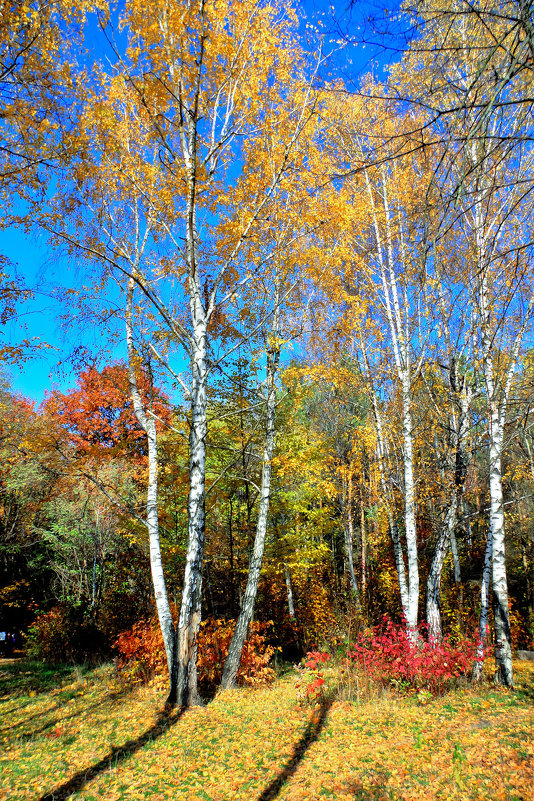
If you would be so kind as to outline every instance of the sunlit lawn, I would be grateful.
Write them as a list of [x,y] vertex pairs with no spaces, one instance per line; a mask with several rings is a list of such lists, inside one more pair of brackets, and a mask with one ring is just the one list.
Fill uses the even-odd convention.
[[272,688],[231,692],[220,695],[205,708],[167,716],[162,713],[163,690],[155,686],[132,689],[121,686],[108,666],[84,673],[79,670],[47,671],[35,665],[20,663],[0,666],[1,723],[0,799],[153,799],[195,799],[265,801],[272,799],[449,799],[532,799],[534,663],[515,664],[521,690],[513,692],[465,689],[425,704],[384,694],[371,701],[352,703],[337,701],[328,706],[299,707],[292,676],[287,676]]

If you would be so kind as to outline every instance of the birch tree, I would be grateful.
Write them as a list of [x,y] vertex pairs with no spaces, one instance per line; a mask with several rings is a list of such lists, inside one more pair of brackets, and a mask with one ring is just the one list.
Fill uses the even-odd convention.
[[224,689],[235,686],[244,644],[253,615],[265,547],[271,488],[271,468],[275,442],[275,420],[277,400],[276,395],[276,378],[280,355],[280,308],[279,288],[275,287],[274,306],[271,329],[269,333],[266,352],[266,413],[265,444],[262,462],[261,483],[259,494],[259,506],[253,550],[251,555],[246,586],[234,632],[225,662],[221,684]]
[[[462,279],[463,301],[470,306],[473,326],[475,364],[482,374],[486,400],[490,497],[489,530],[482,586],[483,619],[487,589],[487,563],[491,555],[498,679],[508,686],[513,683],[505,554],[505,528],[502,479],[502,463],[505,424],[513,377],[524,338],[529,328],[532,309],[531,232],[532,153],[530,143],[530,91],[526,89],[531,72],[531,28],[524,5],[511,2],[498,14],[484,3],[476,11],[469,6],[450,7],[445,4],[430,2],[417,6],[425,27],[405,57],[401,78],[413,97],[420,97],[422,89],[428,96],[425,123],[435,142],[439,142],[434,182],[444,200],[438,226],[439,238],[456,235],[469,259]],[[431,63],[420,44],[432,41],[434,57]],[[418,73],[418,86],[413,82]]]
[[[366,150],[369,137],[383,136],[393,127],[403,128],[400,120],[389,119],[374,106],[350,101],[347,105],[341,104],[344,116],[333,133],[332,148],[337,151],[339,168],[346,169],[349,163],[357,166],[354,176],[347,179],[341,193],[345,230],[339,235],[343,244],[338,247],[339,269],[348,315],[352,305],[354,319],[346,325],[353,330],[353,346],[369,381],[372,372],[381,375],[382,386],[389,382],[399,390],[403,489],[403,522],[407,559],[407,583],[404,609],[408,627],[413,631],[417,628],[419,593],[419,572],[416,523],[416,482],[414,458],[414,387],[419,378],[434,326],[428,296],[427,278],[421,269],[422,257],[420,250],[423,208],[418,208],[417,191],[424,187],[424,164],[410,159],[392,157],[378,167],[369,167]],[[371,394],[381,464],[385,467],[386,443],[384,439],[385,428],[374,382],[368,384]],[[390,524],[402,596],[404,591],[403,564],[396,528],[392,519]],[[372,353],[378,355],[370,366]],[[371,134],[370,118],[375,128]]]
[[[207,391],[209,376],[233,346],[231,337],[243,338],[240,293],[253,277],[246,263],[246,244],[268,223],[269,209],[289,174],[305,173],[306,150],[299,147],[316,105],[305,62],[295,42],[293,11],[255,3],[217,3],[202,1],[172,5],[156,0],[147,16],[145,4],[133,0],[125,6],[124,23],[130,44],[110,76],[102,75],[94,97],[88,99],[83,123],[87,146],[71,177],[73,189],[61,207],[87,236],[81,241],[72,224],[62,227],[58,216],[43,222],[52,231],[99,262],[123,287],[133,281],[145,306],[146,346],[174,385],[182,389],[189,405],[189,454],[188,543],[176,647],[177,661],[176,700],[179,705],[197,704],[196,653],[202,601],[202,571],[205,530]],[[179,358],[180,348],[189,362],[185,374]]]

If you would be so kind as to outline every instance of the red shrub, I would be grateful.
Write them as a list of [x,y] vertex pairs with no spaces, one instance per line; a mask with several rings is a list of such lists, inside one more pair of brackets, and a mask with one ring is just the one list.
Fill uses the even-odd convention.
[[415,637],[409,633],[404,625],[396,625],[385,616],[382,624],[369,632],[359,635],[349,655],[349,659],[360,664],[371,678],[384,685],[391,684],[402,691],[425,689],[434,694],[442,692],[452,686],[458,678],[471,672],[476,654],[476,640],[466,640],[460,645],[455,646],[446,638],[440,643],[427,642],[420,631]]
[[330,659],[330,655],[326,652],[321,652],[317,650],[313,650],[308,652],[300,666],[295,666],[299,675],[295,684],[299,702],[315,702],[324,698],[325,692],[325,678],[322,669],[323,665]]

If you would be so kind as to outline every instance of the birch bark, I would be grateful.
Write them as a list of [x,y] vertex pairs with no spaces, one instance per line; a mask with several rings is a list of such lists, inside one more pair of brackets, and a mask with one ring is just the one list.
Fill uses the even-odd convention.
[[174,704],[176,695],[175,646],[175,628],[168,599],[162,561],[159,534],[158,505],[158,468],[157,435],[155,419],[145,407],[138,389],[135,367],[135,350],[133,332],[133,302],[135,282],[132,277],[128,283],[126,313],[126,333],[128,357],[128,368],[130,392],[137,420],[147,436],[148,454],[148,480],[146,510],[147,524],[149,536],[149,546],[151,573],[158,617],[164,643],[170,680],[169,703]]
[[491,576],[492,556],[492,542],[491,529],[488,530],[481,585],[481,608],[479,622],[479,631],[476,656],[473,675],[474,681],[481,681],[483,668],[488,634],[489,620],[489,592]]
[[427,589],[426,612],[429,642],[439,643],[442,637],[440,603],[441,597],[441,579],[443,567],[450,543],[451,537],[457,523],[458,494],[455,486],[452,492],[451,500],[446,515],[444,523],[441,527],[436,545],[427,580]]
[[360,608],[360,595],[355,573],[354,566],[353,543],[354,539],[353,534],[353,506],[352,477],[350,474],[350,465],[349,468],[349,474],[347,479],[346,521],[344,526],[345,542],[351,585],[357,607]]
[[284,572],[286,587],[288,602],[288,609],[289,615],[291,620],[295,620],[296,616],[295,611],[293,595],[291,579],[289,569],[286,563],[284,563]]
[[[450,396],[450,409],[448,427],[448,438],[452,438],[452,452],[446,456],[448,470],[452,475],[452,485],[449,502],[443,523],[440,529],[427,580],[427,591],[426,610],[429,640],[440,643],[442,635],[440,607],[442,571],[449,548],[455,552],[456,548],[455,530],[458,524],[458,513],[464,490],[467,460],[466,453],[466,441],[469,430],[471,404],[473,392],[466,375],[459,376],[455,359],[450,346],[450,339],[447,335],[447,343],[449,351],[449,366],[448,373]],[[441,477],[443,488],[450,484],[445,468],[441,467]],[[436,455],[443,451],[437,437],[435,437],[435,446]],[[455,576],[460,567],[455,565]]]
[[[404,485],[404,530],[406,545],[408,576],[405,616],[408,629],[415,633],[417,627],[419,595],[419,574],[416,523],[416,510],[413,441],[413,424],[412,401],[414,375],[418,373],[419,365],[412,365],[411,346],[411,327],[407,285],[410,271],[406,256],[402,220],[395,220],[389,197],[389,179],[386,171],[383,167],[380,171],[381,206],[380,211],[382,221],[379,217],[375,193],[367,171],[365,177],[367,192],[371,208],[377,260],[381,302],[385,310],[387,325],[397,380],[400,385],[403,471]],[[395,268],[398,259],[405,293],[401,293]]]
[[370,394],[377,441],[377,455],[380,484],[386,506],[390,535],[391,536],[398,579],[401,604],[403,615],[407,621],[409,596],[404,557],[401,540],[394,514],[394,508],[387,480],[387,448],[384,431],[384,425],[381,412],[372,378],[370,366],[366,348],[362,337],[360,337],[360,350],[362,357],[362,369]]
[[271,478],[271,467],[275,441],[276,389],[276,375],[279,361],[280,347],[278,339],[279,317],[279,295],[278,290],[275,294],[275,309],[269,345],[267,351],[267,386],[265,448],[263,456],[259,511],[253,549],[251,556],[246,588],[241,604],[241,608],[223,670],[221,686],[226,688],[235,687],[243,648],[253,614],[259,581],[265,545],[270,498]]

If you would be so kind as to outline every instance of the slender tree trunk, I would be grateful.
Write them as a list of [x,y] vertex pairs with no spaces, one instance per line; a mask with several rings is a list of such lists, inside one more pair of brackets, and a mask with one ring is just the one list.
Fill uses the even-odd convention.
[[485,656],[485,652],[488,634],[489,618],[489,589],[491,577],[492,557],[492,538],[491,531],[489,528],[487,538],[481,586],[481,607],[479,623],[479,632],[477,649],[473,675],[474,681],[480,681],[482,677],[482,673]]
[[496,436],[492,435],[490,443],[490,528],[492,540],[492,570],[493,604],[495,631],[495,656],[497,669],[496,680],[507,687],[513,686],[510,621],[505,556],[505,539],[501,460],[502,448],[502,426]]
[[[492,574],[495,639],[496,681],[509,687],[513,686],[512,655],[505,554],[505,529],[502,480],[502,459],[504,423],[507,400],[507,394],[515,366],[514,357],[509,367],[504,391],[500,403],[497,397],[497,389],[492,351],[493,343],[490,327],[490,306],[488,297],[487,276],[483,273],[480,280],[479,297],[482,334],[484,380],[486,385],[488,417],[490,507],[489,528],[492,545]],[[519,347],[517,338],[515,345]]]
[[353,545],[353,515],[352,492],[352,477],[350,474],[347,479],[347,496],[346,523],[344,527],[345,541],[351,586],[356,604],[359,609],[360,606],[360,595],[354,568]]
[[441,593],[441,579],[444,562],[448,552],[451,535],[454,531],[457,521],[457,495],[455,487],[443,525],[440,530],[433,557],[427,581],[427,588],[426,611],[429,641],[439,643],[442,637],[440,605]]
[[493,241],[492,252],[488,252],[486,222],[482,205],[482,197],[479,193],[474,208],[475,230],[478,254],[478,305],[481,334],[484,378],[487,396],[490,488],[490,515],[489,526],[492,545],[492,573],[495,637],[496,681],[508,687],[513,687],[512,653],[505,553],[505,528],[502,480],[502,464],[503,438],[508,398],[522,340],[534,303],[534,293],[530,298],[522,323],[515,336],[508,365],[504,375],[504,381],[499,382],[495,375],[495,324],[492,318],[492,305],[488,287],[491,258],[496,247],[497,239]]
[[389,527],[393,545],[394,555],[398,578],[402,609],[404,617],[407,621],[409,598],[404,559],[400,537],[397,525],[392,513],[388,510],[389,523]]
[[454,578],[455,584],[459,587],[461,584],[461,570],[459,558],[458,549],[455,531],[453,530],[451,531],[450,542],[451,551],[453,562]]
[[253,550],[250,561],[247,583],[241,606],[240,612],[224,666],[221,684],[223,688],[235,687],[243,649],[253,615],[265,545],[270,498],[271,474],[271,466],[275,440],[276,386],[275,380],[279,357],[279,346],[276,339],[278,332],[278,314],[276,310],[274,317],[271,341],[267,353],[267,406],[265,448],[263,457],[260,499],[258,518]]
[[464,634],[464,590],[461,575],[461,570],[456,535],[454,530],[452,530],[450,540],[451,551],[453,563],[454,579],[457,592],[458,605],[457,612],[458,628],[461,633]]
[[233,507],[232,496],[229,497],[229,514],[228,518],[229,534],[230,566],[230,588],[231,616],[232,618],[236,613],[237,606],[236,601],[236,587],[235,574],[234,553],[233,530]]
[[381,412],[374,388],[371,371],[364,340],[360,336],[360,347],[362,355],[362,370],[365,376],[369,388],[377,439],[377,454],[380,484],[387,509],[389,528],[393,546],[394,556],[397,572],[402,610],[404,618],[408,621],[408,609],[409,597],[404,558],[400,537],[395,519],[386,477],[386,443]]
[[201,703],[197,686],[197,639],[201,618],[202,588],[202,575],[205,529],[205,485],[207,424],[206,369],[206,332],[205,325],[197,323],[194,337],[196,349],[193,360],[193,390],[191,406],[190,453],[189,467],[190,485],[188,500],[188,544],[178,631],[178,689],[177,702],[179,706],[191,706]]
[[133,336],[133,297],[135,284],[132,278],[128,283],[126,317],[126,328],[130,393],[138,422],[147,435],[148,451],[148,480],[146,510],[148,532],[151,573],[157,612],[165,648],[169,673],[170,687],[168,700],[170,704],[174,704],[176,700],[176,644],[175,629],[167,593],[160,548],[158,511],[158,469],[157,436],[155,420],[145,409],[138,388],[135,370],[135,350]]
[[289,615],[291,620],[296,620],[292,587],[291,578],[288,566],[284,562],[284,571],[288,602],[288,607]]
[[[182,141],[184,162],[188,172],[186,223],[185,256],[188,272],[189,305],[192,324],[192,336],[190,346],[192,380],[191,387],[191,415],[189,449],[188,540],[182,597],[177,637],[177,703],[180,707],[191,706],[201,703],[197,685],[197,640],[201,619],[202,593],[202,577],[205,531],[205,492],[207,413],[207,334],[209,301],[204,299],[199,269],[198,232],[197,227],[197,164],[199,96],[198,85],[196,94],[189,114],[185,119]],[[204,54],[203,38],[196,67],[200,76]],[[204,16],[204,2],[199,9],[200,16]]]
[[415,488],[413,468],[413,438],[410,391],[408,386],[403,386],[403,446],[405,509],[405,530],[408,567],[408,588],[407,625],[410,630],[415,631],[417,627],[419,592],[419,580],[415,508]]

